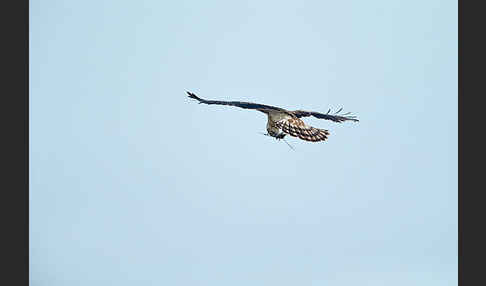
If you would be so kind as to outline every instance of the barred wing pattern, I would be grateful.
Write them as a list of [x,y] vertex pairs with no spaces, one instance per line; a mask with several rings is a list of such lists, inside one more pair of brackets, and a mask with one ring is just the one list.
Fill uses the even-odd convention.
[[317,142],[326,140],[329,134],[328,130],[315,128],[311,126],[307,125],[301,120],[297,118],[286,118],[275,122],[275,125],[284,132],[292,136],[297,137],[301,139],[306,141]]

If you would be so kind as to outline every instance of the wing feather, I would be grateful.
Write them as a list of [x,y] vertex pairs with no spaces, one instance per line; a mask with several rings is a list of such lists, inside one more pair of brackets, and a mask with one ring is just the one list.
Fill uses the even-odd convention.
[[360,121],[355,117],[357,116],[353,116],[349,115],[348,117],[349,112],[343,115],[338,115],[338,114],[342,109],[341,107],[336,113],[332,114],[330,114],[330,108],[327,113],[323,113],[308,111],[301,110],[291,111],[291,113],[295,115],[297,118],[306,117],[312,116],[320,119],[324,119],[339,123],[346,121],[352,121],[356,122]]
[[194,99],[198,100],[200,104],[202,103],[210,105],[214,104],[217,105],[223,105],[234,106],[246,109],[254,109],[262,111],[263,110],[273,110],[278,111],[287,112],[286,110],[278,107],[267,105],[248,102],[234,101],[223,101],[211,100],[207,100],[200,98],[193,93],[187,91],[188,97]]

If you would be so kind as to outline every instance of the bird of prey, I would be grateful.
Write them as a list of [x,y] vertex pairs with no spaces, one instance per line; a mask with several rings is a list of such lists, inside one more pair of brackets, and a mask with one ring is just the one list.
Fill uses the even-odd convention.
[[299,138],[306,141],[317,142],[326,140],[328,135],[330,134],[328,130],[313,127],[304,123],[300,118],[312,116],[320,119],[324,119],[339,123],[346,121],[351,121],[358,122],[359,120],[354,116],[349,116],[349,113],[338,115],[342,108],[337,111],[336,113],[330,114],[330,110],[326,113],[299,110],[291,111],[281,108],[267,105],[248,102],[207,100],[200,98],[193,93],[187,91],[188,97],[196,100],[200,103],[211,105],[213,104],[220,105],[225,105],[234,106],[246,109],[253,109],[264,113],[268,116],[267,129],[268,135],[278,139],[282,139],[287,135]]

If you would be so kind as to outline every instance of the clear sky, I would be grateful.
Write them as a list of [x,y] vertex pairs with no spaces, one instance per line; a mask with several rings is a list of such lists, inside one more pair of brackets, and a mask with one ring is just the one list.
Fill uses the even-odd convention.
[[[30,13],[30,285],[226,285],[457,285],[457,0],[290,1],[31,1]],[[250,101],[293,109],[324,111],[341,108],[358,116],[360,122],[335,123],[311,118],[305,120],[308,124],[331,131],[327,142],[311,143],[288,137],[294,152],[283,142],[257,134],[265,131],[267,117],[259,112],[231,107],[200,105],[185,96],[186,89],[206,99]]]

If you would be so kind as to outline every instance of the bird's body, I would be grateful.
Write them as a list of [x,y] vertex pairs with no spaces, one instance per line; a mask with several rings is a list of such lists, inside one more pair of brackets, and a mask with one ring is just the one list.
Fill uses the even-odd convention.
[[345,121],[359,121],[353,116],[347,116],[337,115],[341,110],[334,114],[324,113],[312,112],[299,110],[291,111],[277,107],[266,105],[247,102],[231,101],[223,101],[205,100],[198,97],[194,93],[187,92],[190,98],[198,100],[201,103],[207,104],[228,105],[248,109],[254,109],[266,114],[268,118],[267,125],[267,131],[269,135],[277,139],[282,139],[287,135],[294,136],[306,141],[316,142],[326,140],[329,134],[328,130],[316,128],[306,124],[299,118],[302,117],[313,116],[317,118],[331,120],[339,123]]
[[272,136],[273,137],[277,138],[281,137],[281,138],[285,137],[285,133],[281,131],[281,129],[277,127],[276,122],[277,122],[286,118],[290,116],[282,112],[274,111],[268,111],[267,114],[268,119],[267,120],[267,127],[266,127],[268,134]]

